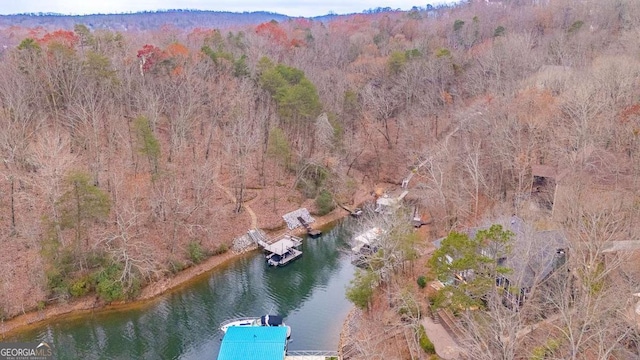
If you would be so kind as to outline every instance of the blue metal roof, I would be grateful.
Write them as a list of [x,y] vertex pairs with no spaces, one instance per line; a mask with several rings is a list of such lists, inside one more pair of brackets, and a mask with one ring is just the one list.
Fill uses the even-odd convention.
[[283,360],[285,355],[287,327],[240,326],[233,326],[228,328],[223,338],[220,350],[218,356],[217,360],[237,360],[241,359],[246,360],[258,359],[263,360]]

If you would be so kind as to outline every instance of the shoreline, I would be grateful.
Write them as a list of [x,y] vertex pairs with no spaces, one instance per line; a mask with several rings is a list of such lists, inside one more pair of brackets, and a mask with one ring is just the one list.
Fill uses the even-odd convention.
[[[93,294],[65,303],[59,303],[48,306],[41,310],[33,310],[4,321],[0,321],[0,340],[38,326],[45,322],[62,319],[69,319],[83,316],[90,313],[100,313],[114,311],[120,311],[133,308],[140,308],[151,304],[162,296],[178,290],[203,277],[209,275],[213,270],[256,250],[250,248],[241,252],[229,251],[223,254],[211,256],[202,263],[188,268],[169,278],[164,278],[149,284],[143,288],[139,296],[129,301],[121,301],[108,304],[102,302]],[[343,209],[338,207],[325,216],[316,217],[313,227],[318,228],[325,227],[348,216]],[[290,232],[295,235],[304,235],[306,232],[302,227]]]

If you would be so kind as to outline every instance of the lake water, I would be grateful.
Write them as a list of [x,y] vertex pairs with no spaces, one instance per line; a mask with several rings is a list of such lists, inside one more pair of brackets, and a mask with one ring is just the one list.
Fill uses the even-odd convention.
[[215,270],[209,277],[167,295],[147,306],[131,310],[98,312],[74,319],[65,319],[47,323],[11,340],[20,341],[45,341],[52,345],[57,359],[216,359],[223,335],[218,327],[221,322],[234,317],[280,314],[293,330],[289,350],[337,350],[341,326],[352,305],[345,297],[345,288],[353,277],[354,269],[349,260],[346,229],[343,222],[316,239],[305,238],[302,249],[303,257],[282,268],[269,268],[261,252],[253,252]]

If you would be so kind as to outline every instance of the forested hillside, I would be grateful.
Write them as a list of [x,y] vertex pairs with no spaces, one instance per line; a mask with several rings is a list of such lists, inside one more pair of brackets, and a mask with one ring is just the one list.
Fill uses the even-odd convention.
[[285,21],[289,18],[285,15],[268,12],[250,12],[238,13],[219,11],[181,10],[168,10],[164,11],[113,14],[75,15],[49,14],[50,13],[29,14],[0,15],[0,27],[21,27],[34,28],[41,27],[47,30],[72,30],[75,24],[82,23],[92,30],[103,29],[114,31],[143,31],[157,29],[166,26],[190,30],[199,27],[239,27],[249,25],[253,25],[272,20]]
[[[398,183],[415,167],[412,187],[421,190],[420,206],[430,212],[437,235],[499,215],[525,214],[532,210],[532,168],[541,165],[553,169],[558,188],[548,212],[531,219],[539,229],[563,227],[571,241],[590,244],[598,256],[601,242],[636,238],[638,231],[638,176],[640,172],[640,2],[633,0],[504,1],[466,3],[450,9],[358,14],[322,22],[299,18],[251,25],[193,29],[184,23],[158,28],[137,27],[134,31],[95,29],[79,20],[72,31],[4,25],[0,37],[12,40],[0,57],[0,150],[3,162],[0,180],[0,316],[4,318],[95,291],[105,302],[135,296],[143,285],[175,273],[209,255],[227,251],[233,238],[248,230],[251,221],[242,211],[242,202],[251,200],[266,216],[260,227],[277,227],[278,215],[304,204],[321,213],[331,210],[333,202],[351,203],[358,188],[372,189],[382,182]],[[626,272],[622,298],[629,302],[638,280]],[[604,326],[613,339],[620,329],[599,318],[584,326]]]

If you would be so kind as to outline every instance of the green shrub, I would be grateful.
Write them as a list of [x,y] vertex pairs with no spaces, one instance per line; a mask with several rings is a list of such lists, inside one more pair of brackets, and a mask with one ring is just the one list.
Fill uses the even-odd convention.
[[49,291],[51,296],[55,298],[60,298],[65,299],[69,296],[68,282],[64,275],[56,268],[54,268],[49,270],[45,273],[47,281],[47,288]]
[[195,264],[198,264],[203,261],[206,257],[206,253],[204,249],[202,248],[201,244],[195,241],[191,241],[188,245],[188,249],[187,250],[189,259]]
[[89,292],[91,288],[89,279],[85,277],[82,278],[77,280],[72,283],[69,288],[69,293],[74,297],[80,297],[85,295]]
[[445,48],[441,48],[437,50],[435,54],[437,58],[449,57],[451,56],[451,52],[449,49]]
[[122,266],[116,263],[113,263],[108,266],[100,270],[93,274],[92,278],[95,285],[96,292],[100,298],[107,302],[125,299],[125,290],[122,281],[120,281]]
[[578,20],[574,22],[568,30],[569,33],[574,33],[580,30],[584,23],[582,20]]
[[64,282],[64,278],[61,272],[54,268],[45,272],[46,277],[47,281],[47,289],[51,291],[52,291],[63,286]]
[[229,248],[227,244],[221,244],[213,251],[213,255],[219,255],[228,252]]
[[406,54],[400,51],[395,51],[390,54],[388,59],[387,66],[391,74],[395,75],[399,74],[404,67],[407,61],[407,57]]
[[110,302],[124,299],[125,293],[121,282],[119,282],[113,279],[106,279],[96,284],[96,291],[99,297],[106,302]]
[[546,350],[544,346],[538,346],[540,347],[535,347],[532,351],[531,360],[542,360],[545,358],[546,354]]
[[428,354],[435,354],[435,348],[433,344],[427,335],[423,325],[419,325],[421,326],[418,329],[418,334],[420,347]]
[[532,360],[543,360],[547,358],[552,356],[556,350],[560,347],[560,342],[557,340],[552,338],[547,340],[547,341],[544,345],[536,347],[532,350],[532,354],[530,358]]
[[420,288],[423,289],[425,288],[427,284],[427,280],[425,276],[422,275],[417,278],[417,283]]
[[332,195],[325,189],[319,194],[315,201],[318,209],[318,213],[320,216],[325,215],[332,211],[335,207]]
[[185,267],[186,267],[184,263],[178,260],[174,259],[170,259],[168,262],[168,269],[172,274],[176,274],[181,271],[185,269]]

